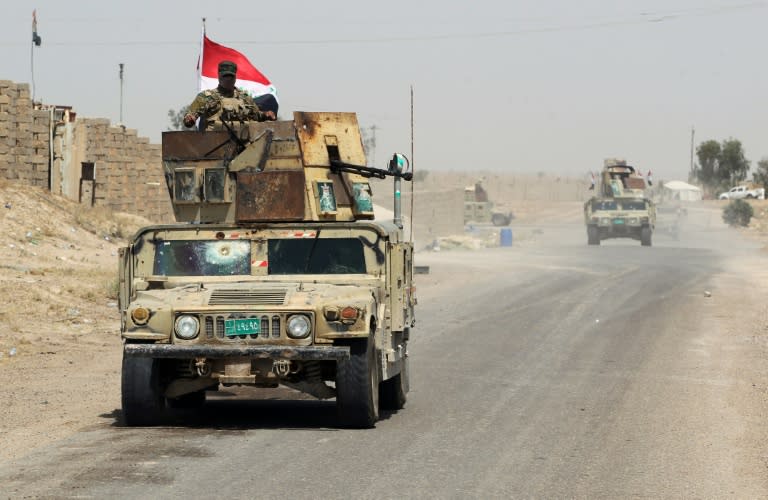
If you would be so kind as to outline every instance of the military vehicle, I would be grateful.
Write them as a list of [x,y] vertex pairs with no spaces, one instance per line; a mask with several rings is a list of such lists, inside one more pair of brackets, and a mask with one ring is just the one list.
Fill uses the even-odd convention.
[[655,206],[651,199],[645,197],[646,183],[642,176],[638,174],[632,166],[627,165],[624,159],[607,159],[604,163],[604,167],[595,187],[597,194],[588,200],[584,206],[585,223],[587,228],[588,245],[599,245],[602,240],[614,238],[631,238],[640,241],[642,246],[651,246],[656,217]]
[[[167,421],[177,408],[195,408],[205,403],[206,393],[224,387],[242,385],[263,388],[286,386],[321,399],[335,398],[341,425],[364,428],[374,426],[381,408],[396,410],[404,406],[408,389],[408,340],[414,323],[413,245],[403,237],[400,207],[400,181],[413,179],[406,157],[395,154],[386,169],[367,167],[357,120],[354,113],[296,113],[287,121],[224,124],[225,130],[164,132],[162,143],[163,166],[177,223],[144,227],[120,253],[119,300],[123,346],[122,381],[122,414],[127,425],[150,425]],[[395,220],[375,220],[369,179],[394,178]]]
[[490,223],[496,226],[507,226],[514,218],[512,211],[501,209],[495,206],[493,202],[489,200],[486,190],[482,187],[482,182],[478,181],[474,185],[465,187],[464,194],[464,224],[473,223]]

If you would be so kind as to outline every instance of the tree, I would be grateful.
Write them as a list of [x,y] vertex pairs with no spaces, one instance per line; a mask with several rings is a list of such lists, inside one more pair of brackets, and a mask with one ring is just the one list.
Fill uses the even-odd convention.
[[720,178],[728,184],[728,188],[745,180],[750,169],[750,162],[746,159],[741,142],[735,139],[730,139],[726,141],[723,141],[721,155],[719,159],[719,164]]
[[698,161],[698,165],[694,166],[694,177],[705,186],[709,186],[716,181],[718,159],[721,153],[721,148],[719,143],[713,140],[709,140],[700,144],[696,151]]
[[170,109],[168,112],[168,116],[170,123],[168,130],[182,130],[186,127],[183,126],[183,119],[187,112],[188,112],[189,106],[184,106],[177,110]]
[[714,192],[723,191],[740,182],[745,180],[750,169],[750,162],[746,158],[740,141],[732,138],[719,143],[713,140],[702,142],[696,150],[698,161],[692,172],[692,179],[701,183],[707,191]]
[[760,184],[766,189],[768,189],[768,157],[764,157],[757,162],[757,170],[754,176],[754,181],[759,184]]

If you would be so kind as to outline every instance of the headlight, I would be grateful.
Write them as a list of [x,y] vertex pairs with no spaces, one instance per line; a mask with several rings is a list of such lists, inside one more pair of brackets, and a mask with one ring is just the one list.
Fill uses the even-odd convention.
[[287,322],[287,333],[289,337],[296,339],[300,339],[308,337],[310,333],[310,321],[308,317],[303,315],[292,315]]
[[601,218],[600,220],[600,224],[605,225],[611,224],[610,223],[610,219],[608,218]]
[[196,317],[189,315],[180,315],[175,322],[175,332],[178,337],[187,340],[195,338],[199,332],[199,322]]
[[635,217],[633,217],[628,219],[628,223],[631,225],[635,225],[638,223],[638,219]]

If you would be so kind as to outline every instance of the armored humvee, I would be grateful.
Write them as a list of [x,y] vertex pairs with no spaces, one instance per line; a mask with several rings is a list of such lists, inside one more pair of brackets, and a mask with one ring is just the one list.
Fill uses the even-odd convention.
[[514,218],[512,211],[499,208],[495,206],[493,202],[489,200],[488,195],[480,180],[473,185],[465,187],[464,192],[464,224],[475,223],[490,223],[496,226],[507,226]]
[[604,167],[596,186],[597,194],[588,200],[584,206],[585,223],[587,228],[588,245],[599,245],[602,240],[613,238],[631,238],[640,241],[642,246],[651,246],[656,217],[655,207],[651,199],[645,197],[645,180],[635,171],[634,167],[627,165],[624,159],[607,159],[604,163]]
[[[407,342],[414,323],[413,245],[403,237],[399,200],[401,180],[413,179],[405,156],[395,154],[385,170],[366,166],[357,119],[353,113],[295,113],[292,121],[229,123],[221,130],[164,132],[162,154],[166,179],[177,223],[142,228],[120,252],[119,299],[123,345],[122,386],[123,415],[126,425],[149,425],[162,422],[176,409],[202,406],[208,392],[236,384],[270,389],[282,385],[322,399],[335,397],[341,424],[354,427],[373,427],[381,408],[397,410],[404,406],[409,387]],[[368,179],[394,177],[395,220],[376,220]]]

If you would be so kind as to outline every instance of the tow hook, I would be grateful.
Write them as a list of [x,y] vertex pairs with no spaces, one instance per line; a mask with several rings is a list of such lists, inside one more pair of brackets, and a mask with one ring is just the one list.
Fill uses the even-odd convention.
[[291,361],[283,359],[279,359],[274,361],[272,368],[273,373],[281,377],[287,376],[290,372],[291,366]]
[[200,377],[206,377],[210,376],[212,371],[210,363],[204,358],[195,358],[194,365],[196,367],[197,373]]

